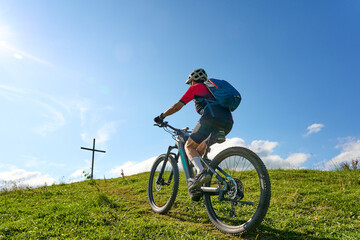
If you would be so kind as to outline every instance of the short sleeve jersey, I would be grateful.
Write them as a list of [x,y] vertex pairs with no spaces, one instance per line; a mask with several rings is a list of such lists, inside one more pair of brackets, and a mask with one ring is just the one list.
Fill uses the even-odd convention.
[[204,84],[198,84],[190,86],[186,93],[184,94],[180,100],[182,102],[185,104],[186,104],[197,97],[202,97],[208,99],[214,99],[214,98],[211,93],[208,89]]
[[[211,93],[208,89],[204,84],[196,84],[189,87],[189,88],[180,100],[182,103],[186,104],[192,100],[193,100],[200,97],[200,98],[211,99],[215,99]],[[197,106],[199,105],[195,103],[196,107],[196,111],[199,113],[203,106]]]

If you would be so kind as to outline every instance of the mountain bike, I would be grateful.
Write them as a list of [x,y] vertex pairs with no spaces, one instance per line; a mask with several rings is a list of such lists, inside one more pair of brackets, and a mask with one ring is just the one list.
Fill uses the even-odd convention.
[[[207,147],[201,159],[204,166],[210,172],[212,177],[210,182],[204,184],[196,193],[189,191],[190,197],[196,197],[192,200],[199,200],[198,195],[203,197],[207,214],[213,225],[219,229],[222,233],[237,235],[243,234],[257,227],[261,222],[265,216],[270,203],[271,193],[270,179],[266,168],[263,162],[255,153],[248,149],[243,147],[231,147],[224,150],[219,153],[212,159],[208,158],[209,147]],[[179,171],[178,162],[181,161],[183,170],[187,183],[196,173],[191,163],[185,153],[184,145],[190,134],[188,128],[182,129],[178,129],[173,127],[166,122],[154,125],[162,128],[166,131],[171,134],[175,142],[175,146],[169,146],[166,154],[160,155],[155,161],[150,172],[148,186],[148,197],[150,205],[153,211],[160,214],[165,214],[170,210],[175,201],[178,192],[179,184]],[[217,132],[211,134],[207,141],[220,143],[225,141],[225,134],[220,134]],[[172,151],[177,150],[176,154]]]

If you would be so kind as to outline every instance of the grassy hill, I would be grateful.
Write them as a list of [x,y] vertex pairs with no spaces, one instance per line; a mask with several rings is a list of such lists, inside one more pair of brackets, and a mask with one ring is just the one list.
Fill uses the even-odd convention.
[[[11,191],[1,191],[0,196],[0,239],[156,239],[240,239],[238,238],[220,233],[209,221],[202,202],[193,202],[189,199],[182,173],[179,193],[175,204],[169,214],[161,215],[153,213],[148,205],[147,194],[147,186],[148,172],[137,175],[123,178],[107,179],[49,186],[33,189],[15,189]],[[311,170],[269,170],[272,184],[272,198],[270,208],[265,219],[257,230],[248,235],[239,238],[244,239],[360,239],[360,171],[344,171],[326,172]]]

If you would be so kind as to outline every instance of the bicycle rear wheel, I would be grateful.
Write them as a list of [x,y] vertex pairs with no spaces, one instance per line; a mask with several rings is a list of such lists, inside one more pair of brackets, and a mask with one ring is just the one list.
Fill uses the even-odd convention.
[[[164,154],[158,157],[155,161],[152,167],[149,178],[148,187],[148,197],[150,205],[153,211],[158,213],[163,214],[167,213],[171,208],[176,198],[178,190],[179,184],[179,172],[177,164],[175,160],[171,156],[165,161],[166,155]],[[166,163],[164,167],[164,162]]]
[[[245,233],[257,227],[261,222],[265,216],[270,203],[271,194],[270,179],[266,167],[258,156],[253,152],[248,149],[241,147],[233,147],[224,150],[217,155],[211,163],[211,166],[224,178],[228,184],[228,190],[224,192],[223,200],[219,200],[219,195],[215,195],[210,193],[204,193],[204,201],[207,213],[211,221],[221,232],[229,234],[238,235]],[[207,187],[220,188],[224,186],[213,176],[211,182],[206,184]],[[221,169],[229,175],[226,176],[218,170]]]

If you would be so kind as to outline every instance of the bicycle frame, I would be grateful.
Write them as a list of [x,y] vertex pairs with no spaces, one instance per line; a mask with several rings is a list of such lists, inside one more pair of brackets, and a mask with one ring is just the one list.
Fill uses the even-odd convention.
[[[169,146],[162,166],[161,171],[156,180],[157,183],[159,183],[159,179],[162,179],[162,173],[164,170],[167,162],[170,156],[174,157],[175,161],[178,163],[179,156],[180,157],[184,172],[187,184],[189,179],[194,177],[194,171],[185,152],[184,146],[186,141],[190,135],[188,134],[187,130],[181,130],[173,127],[166,122],[165,122],[160,125],[156,126],[163,127],[167,127],[173,130],[173,136],[177,135],[175,141],[175,146]],[[203,163],[213,174],[224,186],[221,188],[208,187],[202,186],[201,189],[202,192],[211,194],[212,195],[219,195],[219,200],[224,200],[224,192],[228,189],[228,185],[225,179],[216,172],[210,165],[209,160],[206,156],[207,156],[208,148],[206,148],[204,155],[200,158]],[[216,168],[229,180],[232,181],[236,184],[235,180],[228,174],[220,168]],[[167,182],[170,183],[172,179],[173,173],[171,173]],[[178,149],[178,153],[176,154],[170,151],[174,149]]]

